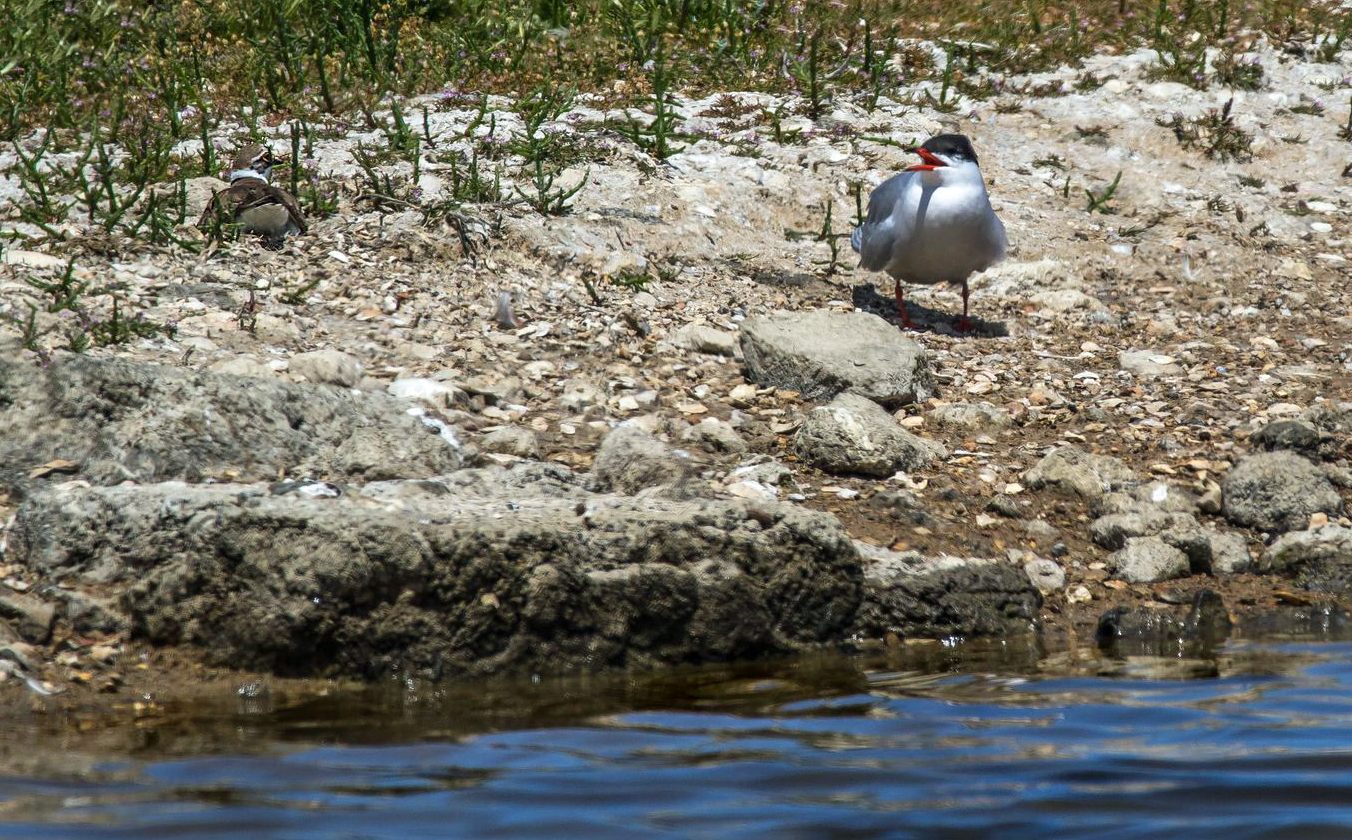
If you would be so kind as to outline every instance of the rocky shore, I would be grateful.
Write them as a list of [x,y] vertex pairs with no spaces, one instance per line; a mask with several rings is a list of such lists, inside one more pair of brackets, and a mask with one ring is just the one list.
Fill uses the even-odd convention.
[[[1,689],[35,697],[125,697],[187,663],[289,676],[440,678],[511,670],[545,672],[767,656],[824,647],[898,645],[913,639],[1040,634],[1045,645],[1219,637],[1233,620],[1279,607],[1336,610],[1352,580],[1352,292],[1347,283],[1352,181],[1335,177],[1351,155],[1333,110],[1294,109],[1348,70],[1263,53],[1270,91],[1235,95],[1234,113],[1254,140],[1251,160],[1214,160],[1181,145],[1160,119],[1205,113],[1229,97],[1149,80],[1142,55],[1090,58],[1098,88],[1071,88],[1078,69],[1030,81],[1064,81],[1069,92],[972,103],[938,117],[893,103],[870,113],[844,100],[817,123],[790,116],[776,141],[729,105],[792,106],[755,93],[683,101],[684,128],[704,136],[659,166],[622,142],[567,177],[586,182],[570,214],[547,218],[515,204],[475,209],[470,240],[411,211],[374,210],[352,189],[337,212],[275,253],[243,240],[203,257],[74,235],[5,251],[0,298],[10,315],[72,259],[80,277],[124,284],[126,304],[176,332],[78,354],[61,352],[58,328],[38,354],[24,350],[12,321],[0,328]],[[914,141],[944,128],[972,134],[1013,247],[1009,260],[974,283],[975,335],[955,333],[956,291],[908,289],[919,331],[901,333],[888,285],[831,257],[831,238],[785,234],[820,229],[826,206],[846,231],[856,183],[866,192],[907,158],[877,136]],[[314,153],[331,177],[355,179],[354,135],[325,140]],[[473,117],[457,99],[429,95],[429,131],[452,135]],[[1113,214],[1089,213],[1071,185],[1099,188],[1121,170]],[[557,120],[558,130],[610,142],[586,104]],[[430,194],[447,187],[430,159],[418,187]],[[514,129],[507,102],[496,102],[498,131]]]

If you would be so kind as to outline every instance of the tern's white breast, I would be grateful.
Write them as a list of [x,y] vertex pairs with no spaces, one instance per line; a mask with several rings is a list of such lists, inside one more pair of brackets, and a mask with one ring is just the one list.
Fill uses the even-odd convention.
[[914,283],[960,282],[974,272],[983,270],[1003,258],[1006,242],[1003,226],[993,212],[978,170],[972,165],[973,178],[964,173],[925,172],[921,177],[911,178],[899,195],[886,225],[892,239],[891,256],[885,271],[899,279]]

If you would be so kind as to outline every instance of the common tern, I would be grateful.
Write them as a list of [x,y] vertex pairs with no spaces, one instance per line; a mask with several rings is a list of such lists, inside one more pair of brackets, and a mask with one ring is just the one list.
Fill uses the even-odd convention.
[[998,263],[1005,255],[1007,240],[1003,225],[992,209],[973,146],[965,135],[943,134],[930,138],[914,150],[923,160],[882,183],[871,193],[866,221],[853,232],[850,244],[860,255],[860,268],[885,271],[896,280],[895,296],[904,327],[912,326],[904,304],[903,282],[931,285],[946,281],[962,287],[963,313],[957,329],[970,331],[968,316],[968,276]]

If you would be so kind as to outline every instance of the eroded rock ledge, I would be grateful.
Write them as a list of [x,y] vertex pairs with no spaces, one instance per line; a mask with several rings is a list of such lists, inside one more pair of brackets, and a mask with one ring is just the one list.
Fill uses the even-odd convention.
[[[862,629],[936,634],[1028,631],[1035,622],[1040,599],[1024,578],[1019,610],[911,608],[939,589],[961,602],[963,589],[986,585],[959,561],[941,569],[914,564],[902,574],[887,561],[863,558],[834,517],[779,503],[672,499],[650,491],[633,496],[590,492],[582,478],[559,466],[533,464],[512,469],[470,469],[432,480],[374,482],[360,489],[317,483],[190,485],[178,482],[100,488],[66,484],[35,494],[22,504],[10,538],[15,558],[83,596],[69,601],[84,606],[100,592],[119,592],[106,610],[84,613],[90,623],[121,623],[135,635],[157,644],[194,644],[214,664],[294,675],[337,674],[371,678],[397,670],[429,677],[525,669],[549,671],[731,659],[797,651],[842,643]],[[922,597],[898,600],[903,589]]]

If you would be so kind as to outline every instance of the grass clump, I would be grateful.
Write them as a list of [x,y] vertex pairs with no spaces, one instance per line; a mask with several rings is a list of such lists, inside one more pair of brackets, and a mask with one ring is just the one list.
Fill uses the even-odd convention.
[[1202,116],[1195,118],[1186,118],[1176,113],[1168,120],[1157,120],[1157,124],[1172,129],[1180,144],[1186,149],[1201,150],[1206,157],[1221,160],[1235,160],[1246,161],[1252,158],[1252,137],[1235,124],[1232,108],[1234,101],[1232,97],[1219,109],[1212,109]]
[[1117,211],[1110,204],[1120,183],[1123,172],[1119,170],[1112,182],[1100,192],[1096,193],[1086,188],[1084,189],[1087,199],[1086,212],[1092,214],[1096,212],[1104,214],[1113,214]]
[[542,215],[562,215],[569,210],[573,198],[583,189],[589,178],[589,173],[571,187],[555,186],[570,162],[569,153],[576,147],[567,139],[571,131],[551,124],[571,108],[576,94],[574,90],[542,86],[516,104],[524,128],[513,136],[509,149],[523,158],[522,174],[525,180],[525,186],[518,184],[514,188],[518,196]]
[[140,136],[125,139],[120,146],[109,140],[95,124],[94,130],[80,138],[74,147],[62,141],[62,132],[48,129],[36,145],[26,150],[23,143],[11,142],[18,164],[13,171],[27,200],[20,204],[19,217],[55,239],[65,239],[67,223],[81,221],[105,233],[138,237],[157,245],[175,244],[193,251],[198,248],[196,239],[183,237],[177,229],[187,221],[186,191],[180,178],[172,191],[154,189],[175,167],[166,133],[148,127]]

